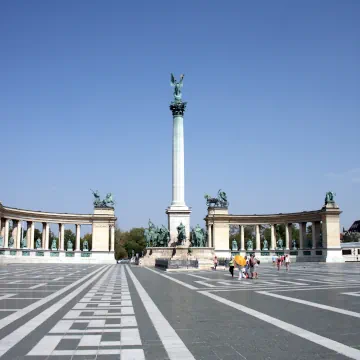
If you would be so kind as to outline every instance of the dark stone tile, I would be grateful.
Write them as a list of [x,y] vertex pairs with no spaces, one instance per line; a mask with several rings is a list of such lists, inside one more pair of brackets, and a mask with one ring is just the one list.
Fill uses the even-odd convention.
[[56,350],[74,350],[77,348],[80,341],[80,339],[62,339],[59,343],[55,349]]

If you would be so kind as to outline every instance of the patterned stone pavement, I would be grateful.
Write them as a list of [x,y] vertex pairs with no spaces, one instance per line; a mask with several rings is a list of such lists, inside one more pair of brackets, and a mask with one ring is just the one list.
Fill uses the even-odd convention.
[[282,268],[278,271],[272,265],[261,265],[259,269],[260,276],[258,280],[240,280],[231,277],[228,271],[221,268],[215,271],[164,272],[159,270],[122,265],[11,264],[0,266],[0,355],[2,359],[136,359],[140,360],[177,359],[225,359],[360,359],[360,311],[360,264],[293,264],[289,272]]

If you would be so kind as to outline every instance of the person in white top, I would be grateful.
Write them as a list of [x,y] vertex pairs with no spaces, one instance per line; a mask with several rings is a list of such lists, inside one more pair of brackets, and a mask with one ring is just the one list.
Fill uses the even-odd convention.
[[290,260],[290,256],[288,254],[285,256],[285,260],[286,270],[287,271],[289,270]]

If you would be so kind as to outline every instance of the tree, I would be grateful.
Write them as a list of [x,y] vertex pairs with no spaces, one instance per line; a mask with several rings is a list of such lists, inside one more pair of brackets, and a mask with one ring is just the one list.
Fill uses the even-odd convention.
[[89,251],[91,251],[92,247],[92,234],[90,233],[88,233],[84,235],[83,238],[80,239],[80,249],[83,250],[83,242],[86,240],[88,243]]
[[76,236],[72,230],[70,229],[66,229],[64,232],[64,245],[67,250],[68,246],[68,241],[71,241],[72,243],[72,248],[75,249],[75,246]]
[[39,229],[35,228],[34,231],[34,237],[35,241],[38,239],[40,239],[41,241],[42,237],[42,233]]
[[122,231],[119,229],[115,229],[115,256],[118,256],[119,252],[122,252],[122,247],[126,251],[129,257],[132,255],[132,249],[136,255],[137,252],[140,256],[142,252],[146,247],[146,241],[144,237],[144,228],[133,228],[129,231]]
[[125,258],[129,257],[128,256],[128,254],[124,247],[120,246],[118,246],[115,251],[115,259],[118,260]]

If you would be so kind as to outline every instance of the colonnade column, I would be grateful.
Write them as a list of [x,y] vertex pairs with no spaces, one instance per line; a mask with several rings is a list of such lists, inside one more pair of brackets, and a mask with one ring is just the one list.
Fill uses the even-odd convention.
[[27,248],[32,248],[31,243],[31,229],[32,231],[31,226],[32,222],[31,221],[27,221],[27,225],[26,234],[27,243],[26,244]]
[[64,224],[60,223],[59,226],[59,250],[64,250]]
[[45,228],[46,232],[44,233],[46,234],[45,237],[45,247],[44,247],[47,251],[49,248],[49,242],[50,228],[49,223],[46,223]]
[[302,222],[300,223],[299,224],[299,249],[303,249],[304,247],[304,239],[306,236],[306,223]]
[[287,222],[285,225],[285,249],[288,250],[289,250],[290,239],[290,235],[291,227],[289,231],[289,225]]
[[276,239],[275,234],[275,228],[274,224],[269,225],[271,226],[271,239],[270,250],[275,250],[275,243]]
[[44,249],[46,249],[46,223],[44,223],[46,222],[42,223],[42,244],[41,248]]
[[81,226],[80,224],[76,224],[76,239],[75,250],[80,251],[80,244],[81,230]]
[[110,251],[114,251],[115,237],[115,227],[113,223],[111,226],[110,224]]
[[1,246],[5,247],[4,235],[5,229],[5,219],[1,218],[0,219],[0,228],[1,226],[0,236],[4,237],[3,238],[3,245]]
[[211,224],[207,224],[207,228],[208,242],[207,246],[210,247],[212,247],[212,229]]
[[256,246],[255,250],[261,250],[260,241],[260,232],[259,225],[255,225],[256,239]]
[[22,223],[19,219],[17,222],[16,239],[15,238],[16,243],[16,246],[15,246],[17,249],[20,248],[20,244],[22,231]]
[[312,248],[315,249],[317,248],[319,240],[320,240],[320,222],[318,221],[314,222],[312,222]]
[[5,219],[4,230],[4,247],[7,248],[8,248],[9,231],[9,219]]
[[28,243],[30,248],[33,249],[34,249],[35,246],[34,241],[35,225],[36,224],[32,221],[30,225],[30,239],[28,238],[29,243]]
[[242,251],[246,250],[245,249],[244,231],[244,225],[240,225],[240,246]]

